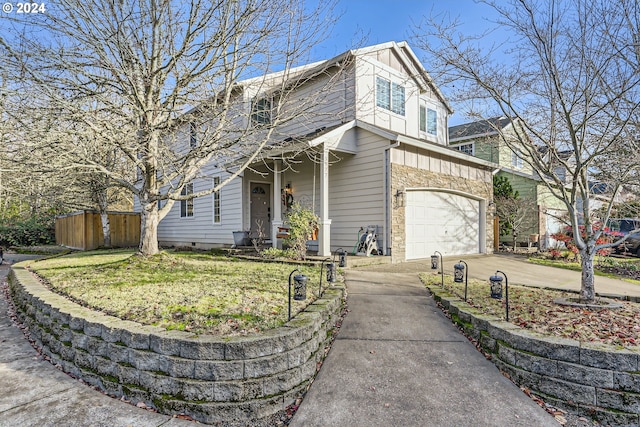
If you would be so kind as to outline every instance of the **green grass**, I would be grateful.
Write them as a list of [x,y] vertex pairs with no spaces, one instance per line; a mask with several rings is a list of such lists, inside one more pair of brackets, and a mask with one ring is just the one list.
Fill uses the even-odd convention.
[[[283,325],[287,320],[288,274],[297,267],[289,264],[253,262],[200,253],[164,253],[146,258],[135,255],[132,250],[105,250],[78,253],[31,263],[30,268],[45,280],[53,290],[85,306],[120,318],[162,327],[199,333],[221,335],[235,335],[261,331]],[[304,309],[317,296],[320,267],[298,266],[308,277],[306,301],[292,301],[292,315]]]

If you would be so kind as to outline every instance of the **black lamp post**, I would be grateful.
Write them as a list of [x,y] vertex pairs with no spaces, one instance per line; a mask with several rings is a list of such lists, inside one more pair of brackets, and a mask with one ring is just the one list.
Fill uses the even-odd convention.
[[468,277],[468,266],[466,262],[461,260],[456,264],[454,266],[454,281],[458,283],[463,283],[463,274],[464,276],[465,287],[464,296],[464,300],[466,303],[467,299]]
[[346,267],[346,260],[347,252],[342,248],[338,248],[334,253],[334,258],[333,262],[335,263],[335,258],[336,254],[338,255],[339,259],[339,261],[338,266],[342,268]]
[[[322,287],[323,273],[323,269],[326,262],[332,260],[329,258],[325,258],[322,262],[321,264],[320,279],[319,289],[318,296],[320,299]],[[330,277],[329,266],[333,264],[327,264],[327,280],[329,283],[329,275]]]
[[505,289],[506,311],[506,321],[509,321],[509,307],[508,284],[508,279],[505,273],[501,271],[497,270],[495,275],[494,275],[489,278],[490,284],[491,294],[491,298],[502,299],[502,277],[498,275],[498,273],[503,274],[505,281]]
[[435,251],[433,256],[432,254],[431,259],[431,269],[438,269],[438,255],[439,255],[441,267],[441,286],[444,287],[444,268],[443,264],[442,255],[439,251]]
[[[298,301],[302,301],[306,299],[306,285],[308,279],[306,275],[301,274],[300,270],[296,269],[291,272],[289,276],[288,287],[288,320],[291,321],[291,297],[292,275],[294,281],[294,300]],[[296,272],[300,273],[294,276],[293,275]]]

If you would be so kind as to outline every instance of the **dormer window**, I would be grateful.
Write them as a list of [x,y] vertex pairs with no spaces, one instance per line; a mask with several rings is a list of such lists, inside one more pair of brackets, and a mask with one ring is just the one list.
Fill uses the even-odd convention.
[[403,116],[405,115],[405,90],[404,86],[398,84],[385,79],[381,77],[377,77],[376,82],[376,106],[386,109]]
[[255,99],[252,105],[251,115],[251,119],[252,123],[258,125],[263,124],[267,124],[271,123],[271,109],[272,107],[271,100],[267,98],[261,98]]

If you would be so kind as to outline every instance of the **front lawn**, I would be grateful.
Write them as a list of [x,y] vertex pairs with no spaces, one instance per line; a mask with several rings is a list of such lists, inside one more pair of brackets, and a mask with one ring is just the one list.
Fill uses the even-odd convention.
[[[31,263],[30,269],[38,274],[50,288],[82,305],[120,318],[162,327],[199,333],[221,335],[235,335],[266,330],[282,325],[288,320],[288,276],[297,266],[289,264],[246,261],[203,253],[186,252],[182,253],[166,252],[147,258],[136,256],[132,250],[107,250],[78,253]],[[313,266],[298,266],[302,273],[308,276],[306,301],[292,301],[292,316],[300,311],[316,298],[318,292],[320,268]]]
[[[640,303],[620,302],[624,307],[616,309],[572,307],[553,303],[556,298],[575,298],[577,294],[529,287],[509,285],[510,322],[521,327],[549,336],[569,338],[585,342],[603,343],[621,347],[633,347],[637,349],[640,344]],[[488,281],[469,279],[467,303],[484,314],[504,319],[505,315],[505,291],[503,282],[503,300],[490,298],[490,287]],[[464,283],[455,283],[452,277],[445,275],[445,290],[461,299],[464,297]],[[440,288],[441,278],[439,273],[421,273],[420,277],[423,283]]]

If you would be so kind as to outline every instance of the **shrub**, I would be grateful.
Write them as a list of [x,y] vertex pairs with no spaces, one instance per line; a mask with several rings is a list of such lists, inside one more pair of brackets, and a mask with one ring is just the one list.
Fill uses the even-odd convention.
[[10,220],[0,225],[0,245],[7,246],[28,246],[45,245],[55,243],[55,216],[52,214],[38,214],[25,219],[16,219]]
[[294,259],[306,259],[306,243],[311,237],[314,231],[318,226],[319,218],[314,214],[312,210],[304,207],[295,201],[286,215],[289,231],[289,237],[285,239],[285,243],[293,250],[295,254]]

